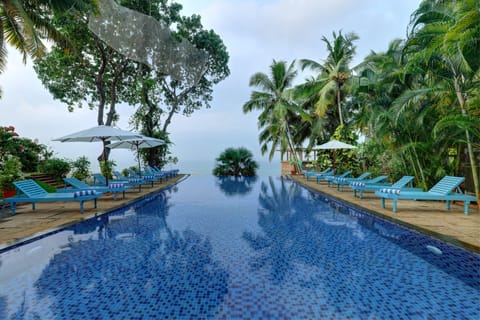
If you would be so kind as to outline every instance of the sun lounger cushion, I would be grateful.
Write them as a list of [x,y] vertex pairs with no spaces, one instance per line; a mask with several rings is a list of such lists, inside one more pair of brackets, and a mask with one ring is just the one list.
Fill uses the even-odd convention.
[[81,190],[79,191],[75,191],[73,194],[74,198],[76,198],[89,195],[96,195],[96,191],[94,190]]
[[113,189],[118,188],[124,188],[125,186],[125,184],[123,183],[112,183],[108,185],[110,186],[109,187]]
[[395,194],[399,195],[401,191],[400,189],[386,188],[382,188],[384,189],[380,189],[379,191],[384,193],[391,194]]
[[364,182],[354,181],[355,182],[351,182],[350,185],[353,186],[361,187],[365,187],[366,184]]

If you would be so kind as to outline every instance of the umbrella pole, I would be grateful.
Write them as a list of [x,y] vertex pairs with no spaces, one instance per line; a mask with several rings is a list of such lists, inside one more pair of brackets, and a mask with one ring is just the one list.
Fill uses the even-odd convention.
[[337,174],[336,169],[336,149],[333,149],[333,164],[334,174]]
[[106,152],[105,143],[105,139],[102,140],[103,144],[103,151],[104,167],[106,175],[106,186],[110,185],[109,184],[109,172],[107,165]]
[[137,151],[137,155],[138,169],[138,173],[140,177],[142,176],[141,173],[140,156],[139,153],[139,144],[136,144]]

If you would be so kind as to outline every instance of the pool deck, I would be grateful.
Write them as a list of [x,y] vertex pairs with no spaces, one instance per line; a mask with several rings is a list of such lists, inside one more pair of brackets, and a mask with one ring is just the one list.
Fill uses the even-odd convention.
[[180,174],[175,177],[161,183],[156,182],[152,188],[149,184],[144,184],[140,193],[137,188],[128,190],[124,200],[121,193],[117,194],[117,200],[114,201],[112,193],[103,194],[97,201],[97,207],[95,210],[93,201],[88,201],[84,203],[84,214],[80,213],[79,202],[36,203],[36,210],[32,210],[31,204],[17,205],[16,214],[12,216],[10,207],[0,209],[0,249],[12,246],[35,237],[48,233],[61,228],[75,224],[92,217],[98,216],[115,209],[120,208],[167,187],[182,179],[186,175]]
[[[399,201],[396,215],[392,213],[391,201],[387,201],[386,209],[382,209],[380,199],[372,193],[365,193],[363,199],[353,198],[353,192],[347,187],[342,193],[335,188],[330,188],[325,184],[317,184],[314,180],[306,181],[303,176],[292,176],[292,179],[310,188],[337,199],[357,208],[361,209],[442,240],[474,252],[480,253],[480,214],[477,205],[471,205],[468,217],[463,214],[463,204],[453,204],[450,212],[446,209],[445,202],[429,201]],[[134,191],[128,191],[124,200],[119,193],[117,201],[113,201],[113,195],[106,194],[99,198],[97,209],[93,209],[93,201],[84,203],[84,213],[80,214],[78,202],[38,203],[35,210],[31,210],[31,204],[18,206],[15,216],[11,216],[9,207],[0,211],[0,250],[33,238],[105,213],[124,206],[177,182],[186,175],[179,175],[163,183],[156,183],[154,187],[142,186],[142,192]]]
[[326,183],[317,184],[316,179],[310,179],[308,182],[303,175],[290,176],[295,181],[319,192],[345,202],[354,207],[364,210],[388,220],[407,227],[462,248],[475,252],[480,253],[480,215],[478,206],[472,203],[469,208],[469,216],[464,215],[464,203],[455,203],[451,205],[451,209],[447,211],[445,201],[421,201],[399,200],[397,204],[397,212],[394,214],[392,210],[392,201],[387,199],[384,210],[381,206],[381,199],[372,192],[364,192],[363,199],[354,198],[352,190],[346,185],[343,191],[338,191],[336,187],[328,187]]

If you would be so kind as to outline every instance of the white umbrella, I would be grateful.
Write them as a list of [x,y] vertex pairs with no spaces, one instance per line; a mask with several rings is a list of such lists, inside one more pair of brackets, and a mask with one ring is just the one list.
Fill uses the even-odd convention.
[[[136,139],[140,139],[144,136],[133,132],[127,131],[109,126],[101,125],[94,127],[88,129],[73,133],[59,138],[53,139],[53,141],[68,142],[90,142],[101,141],[105,147],[105,141],[119,140]],[[106,151],[104,146],[103,151],[103,157],[106,165]],[[108,174],[105,180],[108,186]]]
[[333,149],[333,165],[335,169],[336,165],[335,167],[336,154],[336,149],[354,149],[358,147],[336,140],[332,140],[328,142],[321,145],[317,146],[317,149]]
[[358,147],[336,140],[332,140],[319,146],[316,147],[319,149],[354,149]]
[[159,146],[165,144],[163,140],[145,136],[142,136],[142,138],[129,139],[115,142],[108,145],[107,147],[111,149],[116,148],[121,148],[125,149],[134,150],[137,152],[137,158],[140,175],[141,173],[140,158],[139,153],[139,149],[147,148],[151,148]]

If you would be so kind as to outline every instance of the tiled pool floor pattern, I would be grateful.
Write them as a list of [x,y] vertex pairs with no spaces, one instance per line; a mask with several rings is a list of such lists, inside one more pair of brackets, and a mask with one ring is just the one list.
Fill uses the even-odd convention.
[[375,214],[398,223],[403,223],[411,228],[415,228],[442,240],[480,253],[480,212],[477,205],[471,205],[468,216],[464,215],[463,210],[463,203],[453,205],[450,211],[446,209],[445,201],[416,201],[402,200],[398,202],[397,213],[393,214],[391,206],[391,201],[387,201],[385,209],[381,208],[381,200],[371,192],[366,192],[363,199],[354,198],[353,193],[349,188],[345,188],[345,191],[339,191],[335,188],[331,188],[324,184],[317,184],[312,178],[308,181],[302,176],[293,176],[293,180],[303,185],[361,208],[366,209]]
[[[261,185],[255,184],[250,192],[230,195],[220,192],[215,184],[192,177],[178,185],[179,193],[171,190],[147,199],[136,205],[64,230],[56,234],[3,253],[0,268],[0,318],[117,319],[211,318],[226,319],[293,319],[297,318],[372,319],[478,319],[480,315],[480,257],[401,228],[392,228],[389,222],[332,203],[318,202],[321,197],[287,182],[267,181]],[[40,265],[32,266],[30,260],[33,256],[42,257]],[[430,250],[428,246],[441,250],[441,255]]]

